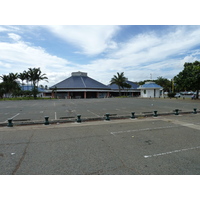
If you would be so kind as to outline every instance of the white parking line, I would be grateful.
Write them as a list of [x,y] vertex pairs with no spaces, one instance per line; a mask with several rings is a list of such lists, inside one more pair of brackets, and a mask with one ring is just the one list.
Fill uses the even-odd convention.
[[18,113],[12,117],[10,118],[12,119],[19,115],[21,113]]
[[57,120],[57,113],[55,111],[55,120]]
[[155,154],[151,155],[145,155],[144,158],[148,158],[153,157],[161,156],[174,153],[185,151],[192,150],[200,148],[200,146],[196,146],[198,147],[194,147],[185,149],[176,150],[168,152]]
[[139,129],[129,130],[123,131],[111,132],[110,134],[114,135],[117,134],[122,133],[137,132],[144,131],[155,130],[159,129],[157,130],[163,129],[167,129],[177,127],[181,127],[179,126],[176,125],[172,126],[166,126],[162,127],[150,128]]
[[[11,119],[12,119],[19,115],[21,113],[17,113],[17,114],[10,118]],[[7,122],[7,121],[8,120],[4,121]]]
[[98,117],[99,117],[101,116],[95,113],[90,111],[91,110],[86,110],[89,112],[93,114]]

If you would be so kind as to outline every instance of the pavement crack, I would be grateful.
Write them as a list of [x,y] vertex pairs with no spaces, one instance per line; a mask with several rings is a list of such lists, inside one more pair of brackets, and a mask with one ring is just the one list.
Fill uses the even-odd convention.
[[32,135],[31,135],[27,144],[21,157],[19,161],[15,167],[15,168],[12,173],[12,175],[15,175],[17,171],[21,165],[21,164],[23,161],[27,152],[27,150],[30,144],[30,142],[34,134],[33,132]]

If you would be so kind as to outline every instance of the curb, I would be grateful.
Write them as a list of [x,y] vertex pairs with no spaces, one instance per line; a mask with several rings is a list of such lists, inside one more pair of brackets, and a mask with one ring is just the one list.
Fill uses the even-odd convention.
[[[13,120],[13,126],[20,126],[37,125],[44,125],[45,121],[38,120],[32,121],[23,121],[23,122],[19,120]],[[75,118],[69,118],[67,119],[49,120],[49,124],[57,124],[68,123],[72,123],[77,122],[77,119]],[[103,117],[83,118],[81,118],[81,122],[78,123],[84,122],[101,121],[105,120],[105,116],[101,116]],[[129,115],[123,116],[125,115],[111,115],[110,118],[110,120],[130,119],[131,119],[131,116]],[[135,119],[139,118],[150,117],[154,117],[154,114],[149,112],[150,113],[147,113],[135,115]],[[157,116],[175,115],[175,113],[173,112],[170,112],[166,113],[158,113]],[[180,111],[179,114],[194,114],[193,112],[189,111]],[[4,127],[8,125],[7,121],[2,123],[0,123],[0,127]],[[198,113],[200,113],[200,111],[195,111]]]

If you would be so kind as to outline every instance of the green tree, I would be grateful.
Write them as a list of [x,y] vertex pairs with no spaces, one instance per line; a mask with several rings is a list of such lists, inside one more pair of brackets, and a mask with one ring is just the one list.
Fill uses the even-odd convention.
[[119,90],[119,96],[121,96],[121,89],[123,88],[126,81],[126,79],[124,75],[124,72],[120,73],[117,72],[117,75],[114,75],[110,82],[111,86],[112,84],[116,84],[118,86]]
[[161,88],[162,86],[164,91],[168,91],[168,93],[171,89],[171,81],[166,78],[164,78],[161,76],[156,78],[158,79],[154,81],[156,82],[155,83],[161,86]]
[[4,93],[5,95],[5,91],[4,84],[2,83],[0,83],[0,98],[3,98]]
[[[131,89],[132,86],[126,82],[123,84],[123,89],[126,88],[127,89],[127,93],[128,93],[128,90]],[[128,94],[126,94],[126,95],[127,95]]]
[[23,84],[24,86],[23,81],[26,80],[26,71],[22,72],[24,73],[19,73],[18,77],[22,82],[22,86]]
[[18,91],[22,90],[21,89],[18,82],[17,83],[18,75],[17,73],[13,74],[15,73],[9,73],[8,75],[4,75],[0,76],[0,78],[1,78],[3,82],[1,84],[1,94],[2,92],[5,94],[2,94],[8,96],[12,95]]
[[182,90],[189,90],[196,91],[197,93],[196,98],[198,98],[199,91],[200,87],[200,62],[198,61],[196,61],[192,63],[186,63],[184,64],[184,68],[178,75],[174,77],[174,82],[176,86],[177,89]]
[[44,80],[48,81],[46,80],[48,79],[45,75],[47,74],[42,74],[41,70],[39,69],[41,68],[29,68],[28,74],[29,76],[29,80],[32,82],[33,86],[33,95],[35,99],[37,97],[38,89],[37,90],[39,82],[39,81]]

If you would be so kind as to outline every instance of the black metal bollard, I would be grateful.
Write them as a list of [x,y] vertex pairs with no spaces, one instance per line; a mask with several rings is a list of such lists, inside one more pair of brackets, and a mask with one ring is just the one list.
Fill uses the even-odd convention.
[[179,109],[175,109],[175,115],[179,115]]
[[158,116],[157,111],[154,111],[154,112],[153,116],[156,117]]
[[81,115],[79,113],[77,116],[77,123],[81,123]]
[[194,108],[193,114],[197,114],[197,110],[198,109]]
[[44,125],[49,125],[49,120],[48,122],[49,117],[47,116],[45,116],[45,120]]
[[14,120],[10,118],[9,120],[8,118],[8,122],[7,127],[13,127],[13,125],[12,120]]
[[107,113],[104,115],[106,116],[105,120],[108,121],[110,120],[110,115],[111,114]]
[[131,119],[135,119],[135,112],[133,112],[132,111],[131,116],[132,114]]

